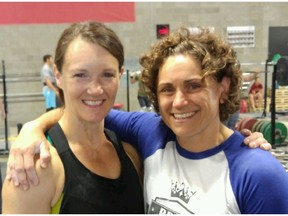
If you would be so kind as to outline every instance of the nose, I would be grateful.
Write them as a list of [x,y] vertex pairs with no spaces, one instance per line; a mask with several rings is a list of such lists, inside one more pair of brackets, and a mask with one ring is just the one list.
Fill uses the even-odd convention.
[[175,96],[173,102],[173,106],[177,108],[177,107],[181,107],[187,105],[188,103],[187,95],[182,91],[178,90],[177,92],[176,90]]
[[92,81],[89,85],[87,91],[88,94],[93,95],[101,95],[103,93],[103,89],[101,83],[100,83],[97,81]]

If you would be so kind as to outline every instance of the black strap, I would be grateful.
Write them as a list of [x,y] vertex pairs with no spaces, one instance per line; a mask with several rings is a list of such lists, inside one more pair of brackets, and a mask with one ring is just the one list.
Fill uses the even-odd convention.
[[48,134],[52,141],[52,145],[56,148],[59,155],[60,155],[64,152],[69,149],[68,141],[59,124],[60,123],[56,123],[52,128],[48,130],[47,134]]
[[[52,145],[56,148],[59,155],[64,152],[70,149],[69,144],[68,146],[68,141],[59,123],[56,123],[52,128],[48,130],[47,134],[48,134],[52,142]],[[123,152],[124,152],[124,149],[118,136],[116,136],[115,132],[112,131],[104,128],[106,136],[109,138],[118,153]],[[123,154],[118,154],[121,155]]]

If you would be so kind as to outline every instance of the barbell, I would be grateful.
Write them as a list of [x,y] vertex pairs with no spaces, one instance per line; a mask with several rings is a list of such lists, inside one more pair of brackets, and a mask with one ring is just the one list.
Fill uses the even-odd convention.
[[[288,84],[288,56],[280,56],[279,54],[275,54],[272,60],[269,64],[273,65],[277,64],[276,76],[276,80],[278,84],[278,85],[283,86],[287,86]],[[242,71],[245,73],[258,73],[256,74],[265,73],[269,73],[269,71],[256,71],[250,70],[252,71]]]

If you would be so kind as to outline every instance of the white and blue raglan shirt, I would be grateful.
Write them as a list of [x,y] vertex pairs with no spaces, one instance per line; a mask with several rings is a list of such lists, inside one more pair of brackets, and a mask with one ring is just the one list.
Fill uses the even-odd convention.
[[106,119],[105,123],[105,127],[115,131],[123,141],[129,142],[135,146],[139,152],[144,162],[144,196],[146,213],[167,214],[175,213],[186,214],[258,214],[273,214],[288,213],[288,175],[279,161],[268,152],[260,149],[251,149],[242,143],[244,138],[237,130],[224,142],[215,148],[199,153],[190,152],[184,149],[178,144],[174,133],[162,122],[161,117],[154,113],[142,112],[125,112],[112,110]]

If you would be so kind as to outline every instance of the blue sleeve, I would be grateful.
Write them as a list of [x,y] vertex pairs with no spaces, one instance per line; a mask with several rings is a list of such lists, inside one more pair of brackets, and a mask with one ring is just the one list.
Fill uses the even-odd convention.
[[139,125],[137,119],[140,119],[136,116],[138,116],[136,112],[126,112],[113,109],[112,109],[108,115],[105,119],[105,128],[107,128],[113,131],[119,136],[121,140],[131,143],[135,143],[135,139],[137,138],[137,133],[135,132],[135,128],[137,129],[136,130],[141,127],[140,123]]
[[[153,143],[155,143],[155,134],[159,134],[159,139],[156,140],[160,142],[163,135],[163,130],[157,126],[159,126],[160,118],[157,114],[150,112],[126,112],[112,109],[109,114],[105,119],[105,127],[113,131],[118,135],[120,139],[133,145],[139,152],[141,154],[142,158],[146,158],[153,150]],[[162,132],[156,132],[160,130]]]
[[288,214],[288,174],[278,160],[272,156],[270,152],[267,152],[260,149],[249,149],[245,146],[243,151],[241,150],[235,153],[234,156],[230,155],[230,160],[234,160],[230,165],[230,177],[234,193],[240,210],[242,214]]

